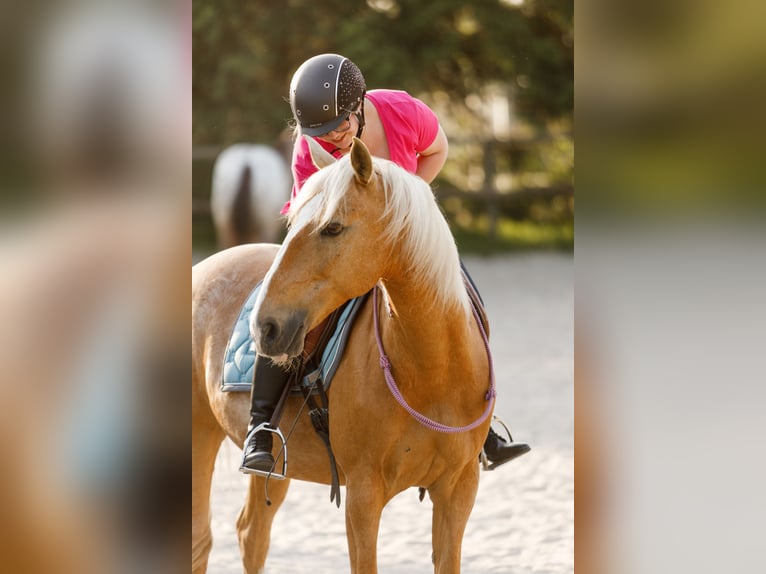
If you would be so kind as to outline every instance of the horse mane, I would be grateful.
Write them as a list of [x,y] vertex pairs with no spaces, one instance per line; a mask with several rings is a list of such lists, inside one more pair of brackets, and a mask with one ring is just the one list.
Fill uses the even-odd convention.
[[[409,276],[427,286],[432,293],[434,301],[440,302],[445,306],[455,305],[470,313],[470,303],[463,280],[458,252],[453,236],[428,183],[389,160],[373,158],[374,170],[385,195],[385,209],[381,217],[388,220],[388,225],[384,233],[384,239],[389,246],[399,242],[405,260],[409,265]],[[306,182],[301,192],[293,202],[287,216],[289,225],[303,224],[312,225],[315,232],[328,224],[336,215],[344,212],[346,192],[353,187],[354,172],[348,155],[331,165],[313,174]],[[316,207],[304,209],[309,203]]]

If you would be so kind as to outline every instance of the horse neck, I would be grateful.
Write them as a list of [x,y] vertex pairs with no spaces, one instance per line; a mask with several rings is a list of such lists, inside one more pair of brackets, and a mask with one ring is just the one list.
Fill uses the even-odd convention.
[[[487,379],[482,376],[477,378],[471,375],[486,372],[487,358],[475,320],[464,306],[456,302],[445,304],[434,301],[433,293],[429,290],[406,281],[389,280],[382,282],[387,298],[380,298],[379,307],[381,336],[386,354],[405,378],[408,371],[417,379],[422,379],[423,373],[429,373],[429,384],[449,385],[452,379],[464,376],[477,380],[478,386],[486,386]],[[391,313],[386,305],[386,299],[390,303]]]

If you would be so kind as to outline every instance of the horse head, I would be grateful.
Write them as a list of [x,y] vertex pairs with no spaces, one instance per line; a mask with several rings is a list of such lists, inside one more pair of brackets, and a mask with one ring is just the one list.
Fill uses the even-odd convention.
[[264,282],[257,301],[251,329],[258,353],[273,357],[298,355],[302,350],[305,335],[335,309],[350,299],[367,293],[385,273],[389,250],[381,238],[385,230],[386,194],[371,155],[363,142],[355,137],[350,154],[337,162],[309,138],[313,159],[320,169],[308,179],[288,215],[290,229]]

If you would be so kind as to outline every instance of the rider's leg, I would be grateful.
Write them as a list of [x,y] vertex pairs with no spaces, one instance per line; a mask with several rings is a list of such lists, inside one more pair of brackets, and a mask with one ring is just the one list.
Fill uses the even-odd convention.
[[531,447],[527,443],[514,442],[509,434],[510,443],[508,442],[491,428],[490,429],[484,444],[483,450],[490,464],[488,470],[491,470],[522,455],[531,450]]
[[484,301],[476,285],[468,271],[462,259],[459,260],[464,277],[469,283],[479,300],[482,306],[484,306]]
[[246,473],[260,471],[268,473],[272,471],[274,464],[274,459],[272,453],[272,432],[265,430],[254,432],[259,425],[269,422],[289,378],[289,373],[273,363],[269,358],[258,355],[256,359],[254,370],[254,378],[251,390],[251,399],[250,420],[243,450],[243,458],[240,471]]
[[[530,446],[525,443],[520,443],[514,442],[509,432],[508,434],[510,443],[490,428],[489,432],[484,444],[483,451],[488,460],[491,464],[489,468],[491,470],[524,454],[530,450]],[[462,260],[459,261],[465,278],[469,283],[483,307],[483,300],[472,278],[468,272]]]

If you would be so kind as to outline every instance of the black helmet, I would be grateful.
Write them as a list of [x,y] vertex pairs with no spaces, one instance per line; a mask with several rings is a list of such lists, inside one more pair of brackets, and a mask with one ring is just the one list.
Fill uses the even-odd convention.
[[363,75],[357,66],[347,58],[336,54],[322,54],[313,57],[304,62],[293,75],[290,86],[290,102],[293,114],[299,124],[303,134],[314,136],[322,135],[333,130],[346,120],[350,114],[358,111],[363,101],[366,87]]

